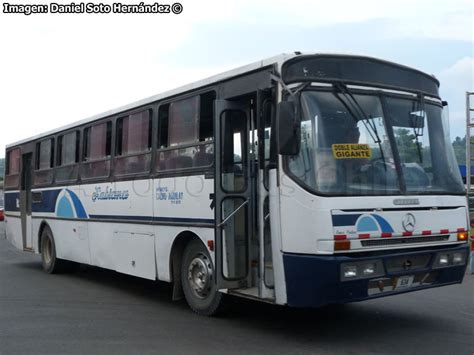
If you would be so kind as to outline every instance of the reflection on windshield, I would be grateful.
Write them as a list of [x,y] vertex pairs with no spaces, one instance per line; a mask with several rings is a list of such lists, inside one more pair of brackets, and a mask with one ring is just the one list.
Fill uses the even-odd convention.
[[387,98],[387,111],[393,127],[395,139],[400,158],[407,191],[423,193],[431,191],[436,192],[445,192],[462,193],[464,189],[453,153],[442,118],[442,108],[432,104],[425,105],[424,110],[417,109],[415,101],[395,98]]
[[[390,119],[384,118],[380,97],[371,95],[351,95],[355,105],[338,93],[315,91],[305,91],[300,95],[303,115],[301,126],[302,140],[300,154],[287,160],[290,174],[311,189],[325,194],[346,195],[400,194],[404,189],[400,183],[400,177],[403,173],[407,193],[426,193],[430,191],[447,192],[462,192],[463,187],[459,176],[455,172],[456,164],[448,156],[453,153],[449,145],[444,144],[443,127],[440,108],[432,105],[426,105],[425,111],[421,110],[417,103],[409,100],[387,99],[386,112],[390,115]],[[386,123],[393,122],[396,150],[400,157],[403,172],[398,172]],[[428,129],[425,120],[429,120],[434,129]],[[438,158],[431,159],[431,154]],[[436,160],[441,160],[432,164]]]

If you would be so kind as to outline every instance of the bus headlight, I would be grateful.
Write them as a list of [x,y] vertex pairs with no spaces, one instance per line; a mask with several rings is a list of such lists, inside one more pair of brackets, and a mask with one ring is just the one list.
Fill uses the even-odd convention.
[[357,266],[353,265],[344,265],[344,269],[343,274],[344,278],[352,278],[357,277]]
[[455,264],[464,264],[464,257],[465,257],[464,253],[456,252],[457,253],[453,253],[452,259],[452,263]]
[[370,278],[382,276],[385,274],[382,260],[367,260],[365,261],[357,261],[346,263],[341,264],[340,275],[341,281],[357,280]]
[[362,271],[363,275],[370,276],[374,274],[376,270],[376,264],[374,263],[368,263],[370,264],[365,264]]
[[451,266],[461,265],[465,264],[466,260],[466,253],[461,251],[457,251],[459,252],[443,253],[438,253],[436,256],[435,263],[433,264],[433,268],[441,268]]
[[445,266],[449,265],[449,255],[447,254],[439,254],[438,259],[438,265],[441,266]]

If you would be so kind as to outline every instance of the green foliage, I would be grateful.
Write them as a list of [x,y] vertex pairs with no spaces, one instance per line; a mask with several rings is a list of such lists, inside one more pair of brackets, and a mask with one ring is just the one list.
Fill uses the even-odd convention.
[[420,152],[423,156],[423,149],[421,139],[419,136],[418,142],[419,148],[417,146],[416,138],[414,133],[407,129],[400,128],[394,130],[396,142],[400,155],[401,161],[405,163],[409,163],[414,162],[421,163]]
[[465,165],[466,163],[466,138],[464,137],[461,139],[460,137],[456,137],[452,144],[457,161],[459,165]]

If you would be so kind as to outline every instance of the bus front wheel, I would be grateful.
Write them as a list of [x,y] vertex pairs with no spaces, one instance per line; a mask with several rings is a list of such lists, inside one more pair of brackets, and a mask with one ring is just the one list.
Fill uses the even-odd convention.
[[185,248],[182,260],[181,275],[182,288],[187,302],[190,308],[195,312],[201,315],[208,316],[215,315],[221,311],[223,307],[223,294],[217,290],[215,279],[213,264],[208,251],[200,241],[196,240],[192,240]]
[[75,267],[75,263],[66,260],[60,259],[56,257],[56,249],[53,235],[49,227],[47,225],[43,230],[41,237],[41,252],[42,264],[43,268],[46,272],[51,274],[70,271]]

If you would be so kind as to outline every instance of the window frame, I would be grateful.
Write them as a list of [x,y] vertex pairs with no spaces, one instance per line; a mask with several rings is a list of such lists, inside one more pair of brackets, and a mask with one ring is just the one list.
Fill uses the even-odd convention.
[[[58,168],[76,165],[81,163],[81,157],[80,150],[82,139],[81,134],[81,130],[76,128],[76,129],[71,130],[64,132],[62,132],[56,136],[56,148],[55,153],[56,151],[55,163],[54,168]],[[63,147],[60,148],[60,143],[62,144],[63,137],[72,133],[76,133],[76,139],[75,162],[66,164],[61,161],[61,163],[59,162],[60,158],[62,161],[62,153]]]
[[[155,121],[156,121],[154,135],[153,139],[156,143],[153,147],[154,156],[152,161],[153,175],[156,176],[196,175],[201,174],[212,169],[215,165],[215,106],[214,102],[218,99],[218,91],[216,85],[187,93],[173,98],[169,98],[158,102]],[[170,117],[169,112],[170,104],[195,97],[196,96],[200,96],[199,119],[199,123],[197,128],[198,134],[198,140],[194,142],[181,144],[172,146],[169,145],[169,123]],[[193,147],[203,146],[212,144],[214,152],[214,158],[211,164],[204,166],[160,170],[156,161],[156,157],[161,153],[165,153],[171,151]],[[213,94],[214,98],[212,100],[212,139],[201,141],[200,133],[201,127],[201,96],[206,95],[207,94]],[[168,119],[167,146],[162,148],[158,147],[161,142],[160,121],[160,111],[164,106],[168,106]]]
[[[154,147],[156,143],[155,132],[156,132],[155,121],[156,121],[155,117],[157,114],[157,103],[155,102],[144,106],[137,107],[131,110],[120,113],[113,118],[112,132],[111,167],[111,171],[110,175],[113,181],[127,180],[128,179],[138,177],[149,177],[152,175],[153,171]],[[150,135],[148,138],[149,144],[148,150],[126,154],[117,155],[118,147],[118,130],[119,120],[120,120],[145,111],[149,111],[149,126],[148,130]],[[116,169],[117,161],[133,157],[141,156],[145,156],[150,155],[150,161],[147,167],[144,171],[134,172],[128,172],[121,174],[117,174]]]
[[[6,150],[5,160],[4,183],[4,189],[7,190],[15,189],[20,187],[20,178],[22,167],[21,158],[22,160],[22,151],[21,147],[17,146]],[[12,151],[16,151],[14,150],[18,150],[19,155],[18,156],[18,172],[14,174],[10,174],[10,165],[9,167],[11,157],[10,155]]]
[[[12,176],[19,175],[21,172],[21,151],[20,147],[15,147],[10,149],[9,148],[6,152],[5,167],[4,175],[7,176]],[[10,154],[17,149],[19,154],[18,157],[18,172],[14,174],[11,174],[10,171],[10,162],[11,158]]]
[[[51,170],[55,168],[56,155],[55,142],[55,136],[51,136],[43,139],[41,139],[35,142],[35,157],[34,172]],[[42,143],[47,141],[50,140],[51,142],[50,163],[50,167],[41,169],[40,166],[41,144]]]
[[[113,158],[114,148],[113,150],[115,136],[114,135],[114,129],[115,121],[113,117],[106,117],[108,118],[101,119],[97,121],[91,122],[81,127],[81,134],[80,157],[80,169],[79,176],[81,181],[85,181],[88,183],[99,181],[109,181],[112,175],[113,167]],[[105,144],[107,145],[107,125],[110,124],[110,154],[100,158],[85,160],[86,156],[85,154],[86,146],[85,142],[86,138],[86,130],[101,124],[106,124],[106,139]],[[109,162],[108,172],[106,176],[99,176],[85,177],[83,173],[85,168],[83,167],[87,164],[91,164],[100,163],[102,162],[104,163]],[[107,146],[106,147],[106,153],[107,151]]]
[[[153,149],[153,135],[152,137],[153,129],[152,130],[153,122],[153,111],[152,107],[146,107],[144,108],[140,108],[136,110],[119,115],[115,119],[115,129],[113,133],[117,139],[115,139],[114,156],[115,158],[120,157],[126,157],[133,156],[150,153]],[[144,150],[142,151],[125,154],[118,154],[118,147],[119,141],[118,139],[119,121],[123,120],[137,114],[141,113],[146,111],[150,112],[149,113],[149,125],[148,129],[149,133],[148,142],[148,150]]]
[[[34,167],[32,173],[33,178],[32,185],[36,187],[41,186],[55,186],[55,175],[56,147],[56,136],[50,136],[37,140],[34,144]],[[41,143],[47,141],[50,140],[51,142],[50,163],[50,167],[41,169],[40,165]],[[42,176],[50,176],[47,181],[36,181]]]
[[[86,163],[104,161],[112,158],[113,154],[113,119],[107,117],[107,119],[99,121],[83,126],[81,130],[82,131],[81,138],[82,136],[81,142],[80,161],[81,164]],[[86,146],[85,142],[86,136],[86,130],[98,125],[103,124],[108,124],[109,122],[111,126],[110,154],[100,158],[85,160],[85,152]],[[107,138],[106,143],[107,145]],[[106,132],[107,135],[107,129]]]

